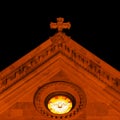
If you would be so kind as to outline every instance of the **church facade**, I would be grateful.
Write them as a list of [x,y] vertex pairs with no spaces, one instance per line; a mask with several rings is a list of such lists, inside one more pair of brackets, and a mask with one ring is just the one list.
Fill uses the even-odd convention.
[[51,37],[43,43],[11,65],[9,66],[0,73],[0,120],[120,120],[120,72],[115,69],[93,54],[79,44],[78,44],[63,32],[62,31],[64,28],[69,30],[71,26],[70,22],[62,23],[64,22],[64,18],[57,18],[57,23],[50,22],[50,27],[53,29],[58,29],[58,32]]

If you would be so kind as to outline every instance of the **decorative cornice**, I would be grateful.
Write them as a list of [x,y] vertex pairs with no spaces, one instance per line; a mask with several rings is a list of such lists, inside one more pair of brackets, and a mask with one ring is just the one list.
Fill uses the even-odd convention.
[[71,39],[63,33],[59,32],[60,33],[57,33],[52,37],[49,39],[52,41],[52,45],[51,45],[47,48],[42,51],[34,56],[26,62],[24,63],[20,66],[8,74],[1,78],[0,79],[0,93],[2,93],[7,89],[25,77],[33,71],[42,65],[47,61],[57,54],[59,52],[60,52],[69,59],[76,63],[78,65],[83,69],[92,75],[99,80],[103,82],[108,86],[112,88],[119,93],[120,93],[120,77],[112,74],[106,69],[98,63],[91,59],[85,55],[81,54],[82,53],[78,50],[71,48],[72,47],[68,45],[66,41],[68,40],[66,39]]

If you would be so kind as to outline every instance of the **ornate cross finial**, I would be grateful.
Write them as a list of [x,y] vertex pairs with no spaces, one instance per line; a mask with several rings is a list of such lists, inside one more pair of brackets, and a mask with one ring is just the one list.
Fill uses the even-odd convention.
[[58,32],[60,32],[64,29],[70,29],[71,25],[70,22],[62,23],[64,22],[64,18],[60,17],[58,18],[57,19],[57,23],[55,23],[51,22],[50,24],[50,28],[53,29],[58,29]]

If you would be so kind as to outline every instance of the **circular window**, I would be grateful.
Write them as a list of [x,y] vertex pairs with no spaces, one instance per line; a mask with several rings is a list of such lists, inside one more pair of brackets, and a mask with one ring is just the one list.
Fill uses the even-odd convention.
[[53,113],[57,114],[61,114],[68,113],[72,108],[72,102],[69,98],[65,96],[62,96],[58,95],[60,96],[55,96],[50,99],[48,103],[48,109]]
[[55,114],[63,114],[67,113],[71,111],[75,104],[75,100],[73,96],[71,94],[64,92],[66,93],[60,92],[55,92],[57,93],[53,93],[48,96],[45,101],[46,106],[49,111]]
[[39,88],[36,92],[34,98],[34,102],[33,100],[36,109],[40,114],[43,120],[45,116],[47,118],[50,120],[57,119],[65,119],[63,120],[73,119],[77,117],[75,116],[79,114],[79,116],[83,115],[85,106],[86,106],[86,96],[84,92],[81,88],[76,85],[75,84],[63,81],[55,81],[57,82],[52,82],[44,85]]

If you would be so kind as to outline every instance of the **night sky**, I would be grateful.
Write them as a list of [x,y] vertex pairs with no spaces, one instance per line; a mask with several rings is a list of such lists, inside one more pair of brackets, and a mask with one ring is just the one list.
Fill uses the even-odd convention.
[[79,14],[76,16],[59,14],[55,15],[43,15],[35,14],[29,15],[25,14],[20,15],[20,14],[17,15],[13,14],[13,16],[8,14],[6,15],[7,17],[2,19],[1,35],[0,46],[0,71],[4,69],[26,54],[45,41],[51,36],[53,36],[56,32],[56,30],[51,30],[49,26],[50,22],[56,22],[56,18],[59,17],[64,17],[66,22],[70,21],[71,23],[71,29],[69,30],[64,30],[65,33],[69,36],[75,41],[80,44],[84,47],[103,60],[112,66],[116,69],[120,71],[120,46],[119,41],[120,39],[119,34],[117,28],[117,24],[116,20],[111,20],[111,16],[105,17],[107,16],[98,17],[97,18],[95,13],[93,14]]

